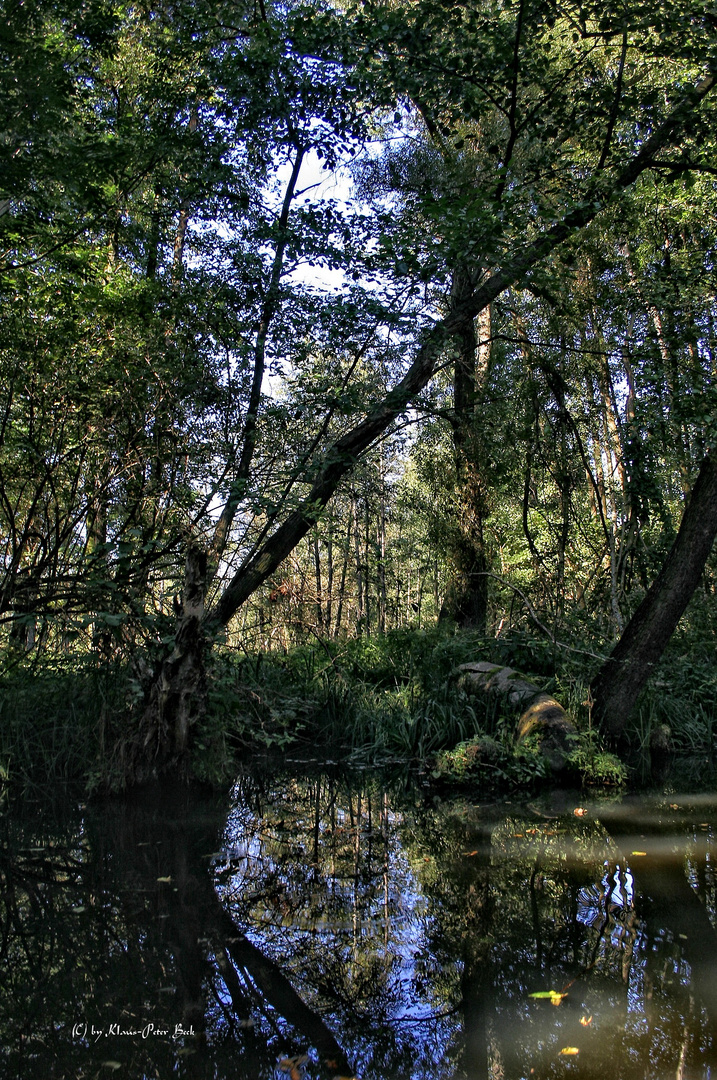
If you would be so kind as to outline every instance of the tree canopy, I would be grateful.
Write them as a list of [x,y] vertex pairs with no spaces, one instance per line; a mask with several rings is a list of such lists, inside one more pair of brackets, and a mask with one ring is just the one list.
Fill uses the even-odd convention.
[[[708,4],[478,2],[296,3],[23,4],[8,0],[0,6],[0,370],[0,611],[11,651],[85,635],[90,649],[129,656],[143,688],[146,743],[165,753],[182,752],[203,697],[205,651],[267,587],[285,598],[295,587],[275,574],[304,548],[320,633],[348,629],[347,573],[355,591],[353,631],[371,627],[370,592],[379,628],[423,597],[432,574],[433,610],[488,626],[490,574],[530,591],[558,629],[569,605],[600,607],[604,639],[619,637],[674,538],[699,469],[713,472],[717,16]],[[398,564],[428,534],[433,548],[416,559],[413,602]],[[699,580],[714,534],[705,537],[692,579]]]

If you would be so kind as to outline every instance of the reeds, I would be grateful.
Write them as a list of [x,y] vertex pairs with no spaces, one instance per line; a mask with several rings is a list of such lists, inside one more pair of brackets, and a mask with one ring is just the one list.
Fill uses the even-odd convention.
[[87,784],[100,772],[106,773],[111,767],[114,729],[121,714],[129,711],[130,681],[125,670],[114,665],[97,665],[88,658],[70,663],[55,662],[37,673],[16,670],[0,679],[0,763],[7,781],[14,786],[30,786],[38,783],[78,781]]

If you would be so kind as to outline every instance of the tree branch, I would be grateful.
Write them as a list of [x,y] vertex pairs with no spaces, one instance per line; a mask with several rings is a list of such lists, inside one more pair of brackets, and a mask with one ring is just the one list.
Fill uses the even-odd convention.
[[224,626],[246,600],[274,571],[315,523],[341,481],[363,454],[428,383],[445,348],[468,318],[474,318],[506,289],[520,280],[565,240],[583,228],[622,191],[633,184],[652,163],[654,158],[680,131],[683,123],[713,88],[717,79],[711,71],[675,108],[609,184],[607,171],[589,185],[583,200],[575,205],[566,215],[507,261],[503,268],[492,275],[465,300],[458,304],[428,331],[405,375],[362,421],[335,442],[318,464],[314,482],[308,496],[265,543],[248,564],[235,573],[218,601],[206,616],[209,625]]

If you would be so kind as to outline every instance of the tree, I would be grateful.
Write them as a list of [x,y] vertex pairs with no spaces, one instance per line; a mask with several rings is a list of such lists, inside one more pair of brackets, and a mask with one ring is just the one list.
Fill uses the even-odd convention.
[[606,662],[593,680],[591,692],[596,704],[596,717],[603,731],[614,740],[619,739],[641,691],[652,673],[698,585],[717,535],[717,469],[712,456],[708,454],[703,460],[673,545],[661,569]]
[[[91,384],[92,407],[100,416],[97,462],[81,469],[66,501],[81,559],[71,557],[73,588],[81,587],[89,559],[103,559],[104,600],[122,633],[139,631],[144,650],[133,654],[146,688],[142,753],[172,760],[186,753],[193,723],[201,713],[204,654],[245,603],[312,529],[357,462],[404,418],[439,370],[459,359],[454,419],[463,472],[473,466],[465,427],[479,431],[469,367],[474,321],[511,288],[538,292],[561,270],[555,256],[650,177],[681,175],[708,165],[715,70],[713,18],[697,5],[679,13],[647,12],[641,6],[555,9],[521,0],[495,10],[480,4],[450,6],[421,3],[234,10],[213,3],[120,11],[105,26],[101,41],[77,47],[78,21],[49,4],[22,32],[35,50],[44,35],[53,72],[62,72],[62,138],[31,148],[29,175],[54,177],[54,186],[35,183],[32,198],[46,198],[46,223],[38,234],[24,205],[21,177],[12,174],[8,195],[12,240],[6,280],[15,284],[37,256],[47,273],[58,274],[76,234],[67,228],[80,209],[86,259],[73,273],[84,326],[75,330],[98,374]],[[441,163],[416,190],[387,190],[370,205],[302,190],[302,169],[312,159],[334,169],[370,144],[375,134],[428,147]],[[60,597],[53,576],[37,584],[36,610]],[[65,169],[84,147],[81,182],[66,191]],[[320,287],[309,275],[325,265],[342,274],[340,283]],[[164,595],[181,592],[173,632]],[[88,282],[100,287],[101,303],[87,305]],[[117,408],[102,407],[110,375]],[[312,405],[311,414],[292,395],[292,382]]]

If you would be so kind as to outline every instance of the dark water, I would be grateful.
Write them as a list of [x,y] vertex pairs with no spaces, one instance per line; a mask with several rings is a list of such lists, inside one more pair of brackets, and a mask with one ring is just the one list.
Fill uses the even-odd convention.
[[227,800],[149,791],[127,803],[5,806],[0,814],[0,1074],[13,1078],[213,1078],[231,1080],[329,1080],[337,1076],[369,1080],[498,1080],[609,1076],[612,1080],[717,1077],[717,959],[715,858],[717,797],[666,795],[598,801],[562,793],[528,802],[477,804],[399,792],[374,777],[271,778],[247,774]]

